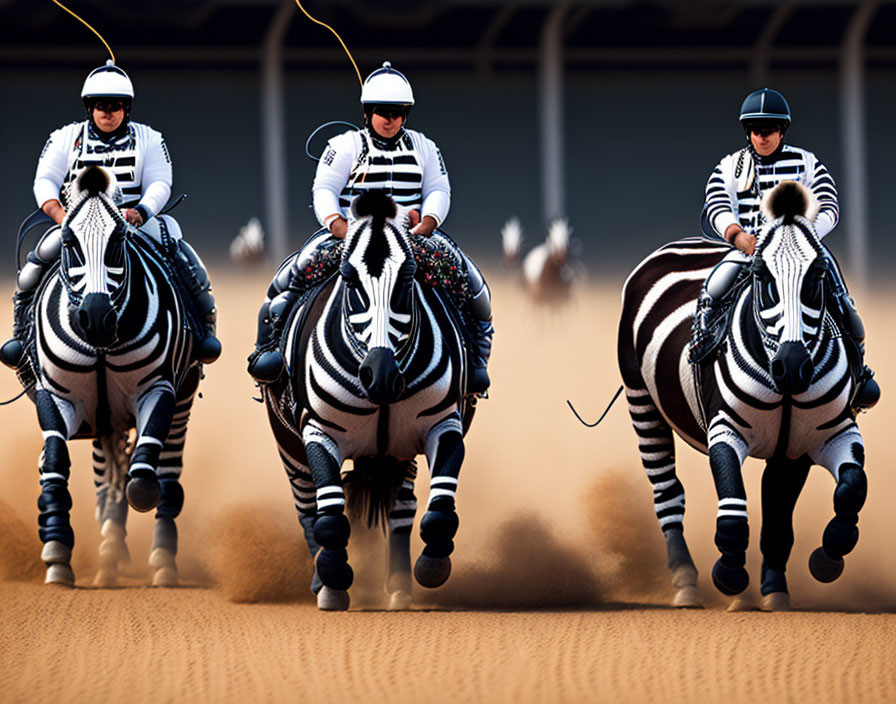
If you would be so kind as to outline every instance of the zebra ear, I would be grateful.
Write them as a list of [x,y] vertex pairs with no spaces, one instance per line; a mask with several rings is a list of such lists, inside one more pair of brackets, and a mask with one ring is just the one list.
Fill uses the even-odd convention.
[[386,219],[395,217],[396,213],[396,205],[392,198],[382,188],[366,191],[354,199],[351,208],[353,214],[355,218],[359,218],[369,216]]

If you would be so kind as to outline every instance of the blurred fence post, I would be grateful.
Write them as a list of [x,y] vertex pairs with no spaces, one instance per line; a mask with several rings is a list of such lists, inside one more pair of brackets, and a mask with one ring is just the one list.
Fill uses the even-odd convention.
[[543,28],[540,45],[539,65],[542,171],[544,215],[547,223],[565,214],[565,168],[564,109],[564,79],[563,50],[564,36],[563,27],[569,4],[562,0],[551,11]]
[[867,165],[866,160],[864,78],[864,43],[868,25],[881,0],[866,0],[861,3],[850,21],[842,49],[841,66],[841,139],[845,169],[844,203],[846,212],[849,269],[854,283],[862,289],[869,285],[869,260],[867,240],[867,214],[868,202],[866,188]]
[[293,0],[287,0],[277,11],[268,29],[263,46],[262,65],[262,131],[263,183],[265,191],[265,228],[269,235],[269,256],[273,258],[275,264],[280,262],[288,255],[287,208],[287,179],[283,97],[283,43],[287,28],[296,10]]

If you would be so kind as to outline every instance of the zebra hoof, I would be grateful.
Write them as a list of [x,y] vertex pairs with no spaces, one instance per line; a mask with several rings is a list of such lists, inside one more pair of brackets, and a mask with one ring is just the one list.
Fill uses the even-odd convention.
[[788,592],[772,592],[763,596],[760,605],[760,609],[765,612],[791,611],[791,607],[790,598]]
[[333,589],[324,585],[317,595],[317,605],[319,610],[328,611],[345,611],[349,608],[350,598],[347,590],[343,590]]
[[721,557],[716,562],[713,567],[712,574],[712,579],[714,584],[718,590],[727,596],[733,596],[739,594],[745,590],[749,583],[749,575],[744,567],[729,567],[723,564]]
[[126,491],[126,496],[129,504],[134,510],[145,513],[157,507],[161,497],[161,491],[159,483],[156,477],[149,478],[149,477],[138,476],[131,478],[127,484]]
[[756,611],[758,608],[754,598],[750,595],[741,595],[733,598],[727,607],[726,611],[730,613],[739,613],[743,612]]
[[179,576],[176,568],[168,567],[163,567],[156,570],[153,575],[152,586],[156,587],[171,588],[179,586]]
[[74,587],[75,581],[74,573],[69,564],[65,563],[54,563],[48,565],[45,578],[45,584],[52,585],[56,585],[64,587]]
[[110,588],[116,586],[118,581],[118,573],[116,568],[103,567],[99,569],[94,579],[93,584],[95,587],[104,588]]
[[402,590],[398,590],[390,594],[387,610],[392,611],[399,611],[408,610],[412,604],[412,597],[410,592]]
[[414,571],[414,576],[417,582],[422,586],[428,588],[436,588],[444,584],[447,580],[451,571],[451,561],[449,557],[439,558],[433,558],[421,553],[415,564]]
[[823,547],[818,547],[811,555],[809,559],[809,567],[811,575],[818,581],[824,583],[829,583],[834,581],[841,576],[845,564],[843,558],[835,559],[831,558],[825,551]]
[[680,608],[686,608],[699,609],[704,607],[700,596],[699,589],[694,585],[687,585],[677,590],[676,594],[673,600],[673,606]]
[[175,561],[175,555],[169,550],[162,547],[155,547],[152,552],[149,559],[149,565],[155,569],[152,582],[152,585],[158,587],[177,587],[179,582],[178,573]]

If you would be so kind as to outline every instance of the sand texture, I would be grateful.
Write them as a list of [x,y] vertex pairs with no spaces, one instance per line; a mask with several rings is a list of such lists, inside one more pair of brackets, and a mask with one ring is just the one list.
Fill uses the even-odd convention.
[[[127,533],[132,560],[117,588],[94,588],[100,534],[95,521],[89,442],[71,442],[75,589],[44,586],[37,529],[38,470],[41,438],[33,406],[24,399],[0,411],[0,702],[210,702],[341,701],[636,702],[896,702],[896,561],[891,548],[896,522],[896,477],[887,439],[896,414],[890,372],[896,370],[893,289],[858,300],[868,331],[868,361],[876,369],[885,397],[860,423],[866,444],[869,494],[859,522],[861,537],[839,581],[826,585],[813,581],[806,564],[832,514],[834,482],[824,470],[814,468],[795,512],[795,543],[788,571],[792,613],[728,612],[729,601],[713,588],[708,574],[717,555],[713,541],[716,501],[707,459],[678,443],[679,474],[687,492],[686,535],[700,573],[704,610],[674,610],[663,542],[625,406],[619,401],[598,429],[586,430],[569,413],[568,398],[587,419],[598,417],[620,384],[614,356],[622,275],[579,287],[572,302],[560,311],[546,311],[520,297],[516,280],[493,271],[496,325],[492,397],[481,404],[469,436],[458,496],[460,524],[451,579],[437,591],[416,590],[412,611],[385,612],[383,539],[377,532],[355,529],[348,552],[356,574],[349,613],[320,613],[309,594],[310,563],[270,430],[244,365],[254,337],[256,308],[268,283],[266,271],[213,270],[225,356],[208,370],[190,423],[182,482],[187,500],[179,520],[181,588],[150,588],[151,515],[130,514]],[[750,459],[744,469],[751,521],[748,604],[757,601],[760,463]],[[0,373],[0,400],[20,390],[11,372]],[[421,501],[427,494],[426,464],[422,460],[416,494]],[[2,310],[0,330],[9,330],[10,310]],[[413,556],[423,547],[414,531]]]

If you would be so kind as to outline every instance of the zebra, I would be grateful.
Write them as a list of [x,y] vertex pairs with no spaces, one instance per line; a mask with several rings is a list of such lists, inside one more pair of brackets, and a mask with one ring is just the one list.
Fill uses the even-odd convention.
[[[458,522],[455,505],[459,471],[464,458],[464,436],[473,417],[475,399],[464,395],[467,367],[463,326],[453,305],[432,286],[416,280],[417,264],[407,226],[407,214],[382,190],[372,190],[356,197],[341,254],[338,277],[312,289],[305,300],[293,307],[280,342],[287,369],[277,382],[262,385],[263,398],[315,570],[311,586],[321,610],[347,610],[353,575],[346,549],[353,520],[366,514],[368,525],[388,524],[389,566],[386,587],[390,609],[404,609],[411,605],[410,536],[417,508],[414,487],[416,455],[426,454],[431,478],[427,509],[419,528],[425,546],[413,569],[414,578],[422,586],[435,589],[448,579]],[[346,459],[353,459],[353,469],[342,480],[341,467]]]
[[555,306],[567,302],[571,298],[573,285],[576,280],[584,278],[584,268],[574,253],[577,243],[570,241],[571,229],[566,218],[556,218],[550,224],[548,234],[544,242],[534,247],[523,257],[521,252],[523,239],[522,230],[519,219],[513,216],[501,229],[504,264],[509,268],[519,271],[521,282],[525,291],[536,303]]
[[187,422],[202,372],[201,364],[193,359],[194,340],[188,315],[164,254],[127,224],[112,199],[116,188],[114,176],[103,167],[89,167],[74,182],[72,204],[61,226],[62,249],[58,264],[43,280],[34,301],[34,338],[28,349],[35,376],[28,393],[35,405],[43,439],[40,467],[39,529],[47,583],[74,586],[75,576],[70,564],[74,540],[69,514],[72,502],[68,487],[71,466],[66,442],[76,438],[93,438],[94,481],[97,495],[96,515],[103,536],[96,585],[109,587],[117,581],[119,563],[128,559],[124,528],[129,505],[141,513],[157,508],[151,562],[154,586],[176,586],[177,518],[185,499],[179,482]]
[[696,570],[683,535],[685,493],[675,471],[673,433],[708,457],[718,497],[715,542],[721,553],[712,570],[713,585],[729,597],[744,592],[750,579],[744,567],[749,535],[742,465],[748,455],[767,461],[762,478],[761,591],[763,608],[773,610],[790,608],[785,571],[794,540],[792,518],[795,503],[813,463],[826,468],[835,478],[834,514],[809,562],[811,574],[822,583],[835,580],[843,570],[843,557],[856,546],[858,513],[866,497],[863,442],[851,404],[856,387],[842,331],[826,308],[826,263],[812,225],[811,194],[793,181],[780,184],[763,201],[769,215],[747,273],[733,292],[729,329],[716,355],[692,366],[689,362],[689,343],[697,300],[703,280],[730,249],[726,244],[688,237],[662,247],[642,261],[625,281],[618,339],[618,361],[643,464],[654,491],[654,507],[667,544],[668,566],[672,572],[676,606],[700,606]]

